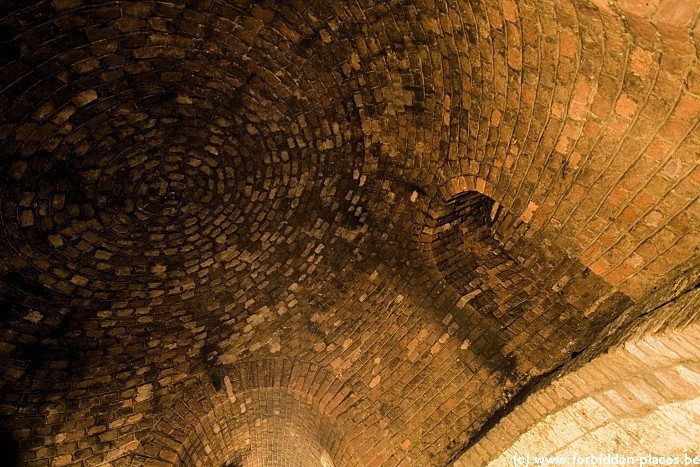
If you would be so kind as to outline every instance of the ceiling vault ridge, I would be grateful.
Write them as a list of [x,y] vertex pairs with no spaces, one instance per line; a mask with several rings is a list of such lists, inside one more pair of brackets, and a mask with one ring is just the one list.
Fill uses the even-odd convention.
[[700,269],[700,54],[700,0],[289,0],[26,0],[0,3],[0,365],[0,449],[10,465],[37,467],[86,466],[509,466],[526,456],[619,455],[700,456],[700,351],[697,347]]

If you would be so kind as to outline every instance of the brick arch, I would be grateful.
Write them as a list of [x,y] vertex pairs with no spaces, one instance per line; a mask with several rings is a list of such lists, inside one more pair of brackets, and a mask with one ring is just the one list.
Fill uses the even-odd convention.
[[[697,1],[570,0],[260,1],[194,0],[28,0],[0,5],[2,71],[0,75],[0,309],[0,356],[9,370],[1,375],[0,425],[18,440],[21,461],[33,466],[124,462],[142,438],[139,463],[172,462],[190,430],[226,387],[212,365],[271,355],[310,360],[346,376],[359,400],[345,429],[358,441],[353,452],[368,462],[440,464],[461,448],[504,403],[527,377],[556,370],[557,359],[581,348],[568,342],[596,329],[596,320],[623,312],[626,296],[641,300],[697,262],[699,109]],[[514,220],[494,241],[503,243],[503,262],[522,275],[515,290],[504,272],[483,267],[475,285],[444,265],[462,265],[470,250],[459,247],[442,261],[405,261],[405,250],[433,251],[434,238],[412,243],[414,230],[424,228],[422,210],[442,187],[450,192],[435,204],[474,190],[499,202]],[[502,291],[497,307],[458,303],[475,289]],[[550,297],[561,315],[543,306]],[[144,435],[161,419],[151,439]]]
[[[476,32],[488,31],[481,40],[456,42],[468,50],[470,59],[457,61],[468,83],[446,96],[442,128],[451,130],[440,146],[425,141],[426,152],[438,151],[449,160],[441,172],[444,192],[470,190],[480,181],[484,192],[509,208],[514,215],[529,218],[530,235],[540,235],[629,296],[638,300],[655,287],[663,285],[660,278],[691,257],[697,238],[690,227],[687,208],[696,204],[695,188],[682,178],[698,171],[693,158],[698,107],[696,78],[697,48],[692,26],[697,4],[636,4],[632,2],[593,2],[591,6],[567,1],[552,3],[507,1],[485,7],[465,8],[460,19],[474,22]],[[669,230],[662,227],[671,219],[677,227]],[[667,96],[662,103],[658,96],[663,89]]]
[[[329,459],[335,465],[357,465],[351,449],[343,437],[349,412],[356,399],[352,391],[328,371],[314,363],[277,358],[249,360],[214,368],[207,376],[185,390],[183,394],[169,409],[148,435],[142,439],[132,458],[132,463],[146,465],[159,462],[165,465],[241,465],[245,466],[264,465],[272,459],[285,465],[321,465]],[[283,457],[273,459],[276,454]]]
[[[581,351],[584,345],[633,301],[608,285],[584,266],[546,243],[538,244],[539,237],[528,237],[528,215],[515,215],[488,194],[493,192],[483,179],[475,177],[458,177],[446,184],[427,203],[419,236],[420,250],[433,273],[449,285],[447,289],[456,296],[456,314],[462,314],[490,335],[488,347],[500,349],[501,356],[511,360],[513,378],[542,374]],[[526,341],[530,343],[526,356],[519,345]]]
[[697,322],[697,310],[700,294],[694,290],[659,310],[659,314],[672,321],[677,313],[691,318],[692,323],[666,329],[659,333],[650,331],[640,336],[633,336],[605,354],[600,355],[577,369],[558,378],[531,395],[474,444],[455,462],[455,466],[498,466],[513,465],[514,456],[550,456],[571,459],[574,454],[579,456],[617,454],[623,456],[678,456],[684,463],[684,455],[696,456],[700,437],[700,349],[697,344],[700,333],[700,327]]
[[258,388],[244,392],[219,404],[201,419],[179,451],[177,465],[188,466],[248,466],[279,465],[319,467],[323,465],[321,460],[324,456],[338,460],[330,465],[354,465],[351,459],[343,458],[343,453],[336,454],[341,447],[342,439],[331,420],[319,412],[317,406],[298,394],[283,388]]

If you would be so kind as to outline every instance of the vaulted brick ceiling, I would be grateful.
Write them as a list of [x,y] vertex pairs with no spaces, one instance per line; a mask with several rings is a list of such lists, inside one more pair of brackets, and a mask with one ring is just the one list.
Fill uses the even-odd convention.
[[700,227],[698,0],[653,0],[294,1],[196,0],[152,1],[26,0],[1,2],[0,117],[0,279],[1,424],[22,465],[310,465],[444,465],[457,458],[539,383],[606,336],[655,311],[663,299],[670,300],[696,286]]

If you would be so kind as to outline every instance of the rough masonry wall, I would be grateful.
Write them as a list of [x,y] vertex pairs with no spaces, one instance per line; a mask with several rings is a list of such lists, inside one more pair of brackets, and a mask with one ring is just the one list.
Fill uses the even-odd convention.
[[[281,432],[272,450],[297,461],[300,445],[327,454],[335,465],[441,465],[458,455],[496,412],[522,391],[587,348],[601,330],[697,263],[700,89],[697,49],[698,1],[419,1],[415,2],[194,0],[158,1],[23,0],[0,5],[0,228],[0,363],[0,425],[24,466],[171,463],[207,460],[196,437],[227,425],[234,438],[257,440],[264,428],[254,420],[275,419],[275,403],[285,416],[264,426],[271,429],[309,417],[315,422],[298,428],[298,441]],[[237,382],[230,369],[278,358],[293,368],[285,390],[273,391],[264,378],[241,383],[258,418],[236,412],[224,381]],[[263,453],[234,445],[225,462],[253,465]],[[313,378],[304,391],[288,389]]]
[[[560,378],[528,398],[456,461],[454,466],[474,466],[478,465],[513,466],[515,458],[528,456],[535,463],[534,456],[567,458],[568,465],[576,465],[574,457],[617,455],[622,457],[634,456],[638,465],[642,456],[671,457],[678,457],[683,465],[687,456],[693,461],[698,455],[700,432],[700,374],[698,340],[698,327],[697,323],[660,334],[633,339]],[[700,301],[700,293],[697,289],[680,300],[661,309],[660,313],[671,316],[689,311],[697,312]]]

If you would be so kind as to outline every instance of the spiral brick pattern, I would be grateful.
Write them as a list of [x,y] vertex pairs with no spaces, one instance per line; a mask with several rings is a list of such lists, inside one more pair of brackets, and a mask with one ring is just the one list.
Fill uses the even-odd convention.
[[0,2],[0,363],[0,432],[20,465],[445,465],[458,458],[543,378],[650,316],[666,327],[695,321],[692,312],[679,323],[663,305],[696,285],[700,228],[698,1],[566,0],[275,1],[271,0],[24,0]]

